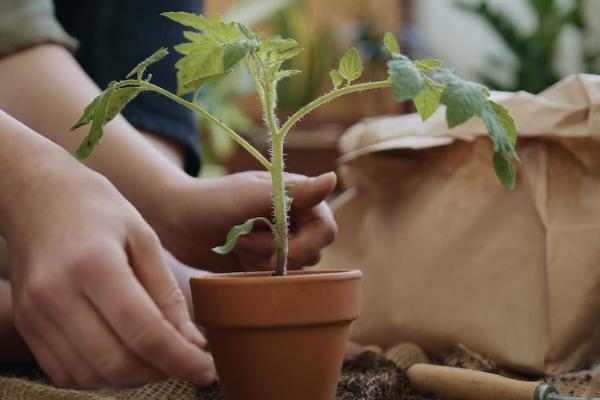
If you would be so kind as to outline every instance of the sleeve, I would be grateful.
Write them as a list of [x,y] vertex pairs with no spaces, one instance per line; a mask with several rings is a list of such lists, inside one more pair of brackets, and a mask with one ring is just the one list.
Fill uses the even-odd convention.
[[0,0],[0,58],[40,44],[49,43],[55,43],[74,51],[77,45],[77,41],[67,34],[55,18],[52,0]]
[[[182,41],[182,28],[159,14],[165,11],[184,11],[198,13],[202,12],[202,2],[197,0],[157,0],[153,1],[141,0],[54,0],[58,19],[69,33],[79,40],[80,46],[75,57],[90,76],[99,86],[104,87],[112,80],[123,79],[130,70],[160,47],[171,48]],[[152,93],[142,93],[124,109],[123,115],[135,128],[147,130],[172,140],[183,146],[186,152],[185,167],[187,174],[197,175],[201,165],[197,125],[193,113],[165,98]],[[176,91],[176,76],[174,65],[179,57],[172,50],[169,56],[149,68],[154,83],[172,92]]]

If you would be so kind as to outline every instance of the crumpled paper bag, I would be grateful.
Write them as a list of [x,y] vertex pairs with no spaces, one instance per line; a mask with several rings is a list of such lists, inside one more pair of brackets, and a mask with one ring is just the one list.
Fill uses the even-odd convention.
[[519,138],[517,150],[521,159],[515,191],[502,188],[491,167],[492,148],[483,124],[476,118],[464,125],[448,130],[442,109],[424,124],[417,115],[371,119],[351,127],[341,140],[342,158],[339,172],[347,189],[333,204],[340,231],[337,241],[325,251],[320,267],[359,267],[364,273],[362,317],[354,324],[353,338],[359,342],[380,345],[384,348],[400,341],[414,341],[433,354],[459,342],[512,370],[537,374],[555,374],[589,365],[600,353],[600,76],[574,75],[562,81],[536,96],[526,93],[493,93],[494,99],[508,108],[516,121]]

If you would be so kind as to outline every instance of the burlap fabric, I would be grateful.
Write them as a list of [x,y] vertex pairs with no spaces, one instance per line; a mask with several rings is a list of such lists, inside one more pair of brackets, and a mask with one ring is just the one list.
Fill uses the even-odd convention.
[[[421,395],[412,390],[403,371],[415,362],[429,362],[496,373],[522,378],[499,368],[491,361],[461,346],[454,347],[437,359],[430,361],[416,345],[404,343],[390,349],[384,356],[367,353],[344,365],[336,400],[435,400],[434,397]],[[118,390],[83,391],[60,389],[53,386],[38,373],[32,371],[0,374],[0,400],[36,400],[40,399],[59,400],[127,400],[157,399],[172,400],[223,400],[217,384],[207,388],[199,388],[191,384],[173,379],[161,382],[149,384],[136,389]],[[545,379],[557,387],[561,394],[574,396],[597,395],[600,373],[596,373],[592,368]]]

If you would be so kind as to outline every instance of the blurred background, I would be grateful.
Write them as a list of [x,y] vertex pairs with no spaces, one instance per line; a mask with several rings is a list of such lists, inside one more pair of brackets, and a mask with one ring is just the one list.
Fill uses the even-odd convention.
[[[465,78],[479,81],[496,90],[539,92],[571,73],[600,73],[600,1],[596,0],[228,0],[206,0],[205,13],[209,16],[218,12],[226,19],[242,21],[264,34],[275,34],[296,39],[305,50],[292,62],[291,69],[299,69],[305,72],[281,83],[279,94],[279,114],[282,121],[289,114],[330,88],[328,73],[347,49],[356,45],[366,63],[365,80],[385,79],[386,60],[381,48],[382,35],[389,30],[400,39],[403,53],[415,58],[435,57],[443,60]],[[336,169],[338,139],[345,129],[365,118],[382,115],[407,113],[413,111],[409,104],[396,104],[388,92],[368,92],[358,96],[348,96],[320,109],[301,122],[287,140],[288,171],[313,175]],[[267,153],[267,144],[252,86],[247,76],[240,73],[208,88],[203,104]],[[204,151],[203,176],[213,176],[261,167],[213,126],[200,125]]]

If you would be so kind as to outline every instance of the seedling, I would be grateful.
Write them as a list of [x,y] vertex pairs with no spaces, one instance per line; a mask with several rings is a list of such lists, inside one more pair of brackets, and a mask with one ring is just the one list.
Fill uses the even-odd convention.
[[[288,249],[288,214],[293,200],[290,196],[291,187],[284,183],[284,143],[287,135],[297,122],[319,107],[341,96],[363,91],[391,88],[395,100],[399,102],[412,100],[423,121],[429,118],[441,104],[446,106],[446,119],[449,127],[460,125],[475,116],[482,118],[493,143],[493,165],[500,182],[506,187],[512,189],[515,183],[515,173],[511,163],[519,159],[515,151],[516,131],[514,122],[505,108],[489,99],[489,91],[482,85],[461,79],[441,61],[433,59],[412,60],[401,54],[397,39],[390,33],[385,34],[383,46],[390,57],[388,64],[389,79],[373,82],[359,82],[363,72],[363,62],[358,51],[353,47],[341,58],[338,68],[329,72],[333,87],[330,91],[301,108],[281,124],[277,117],[277,86],[279,82],[302,71],[284,69],[284,63],[302,52],[295,40],[278,37],[261,37],[239,22],[224,22],[218,15],[209,20],[203,16],[184,12],[165,12],[164,16],[188,28],[183,34],[187,41],[174,47],[182,56],[176,64],[178,86],[177,95],[151,83],[151,75],[145,73],[148,66],[159,61],[169,53],[163,47],[138,65],[121,81],[113,81],[85,110],[83,115],[72,129],[91,123],[90,131],[74,155],[80,159],[88,157],[102,138],[104,125],[113,118],[142,91],[154,92],[166,97],[212,122],[259,161],[272,178],[273,219],[258,216],[230,229],[224,245],[213,249],[217,253],[226,254],[234,248],[238,238],[251,232],[256,223],[266,224],[272,231],[277,244],[276,275],[285,275]],[[270,134],[271,160],[266,158],[240,135],[203,108],[199,96],[202,87],[224,78],[238,67],[244,68],[252,78],[261,104],[265,125]],[[180,96],[193,93],[193,100],[189,101]]]

